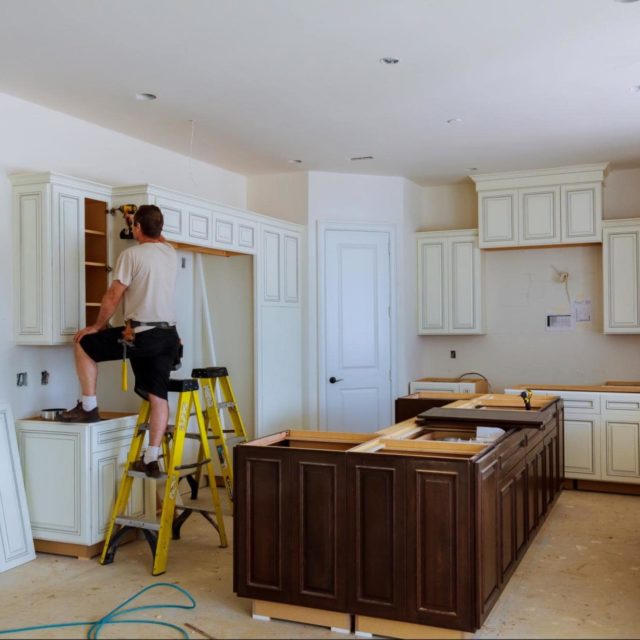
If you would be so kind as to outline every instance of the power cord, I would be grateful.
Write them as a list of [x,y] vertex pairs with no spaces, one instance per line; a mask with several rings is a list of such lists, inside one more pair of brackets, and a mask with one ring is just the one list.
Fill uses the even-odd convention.
[[[87,635],[88,640],[97,640],[102,627],[109,624],[152,624],[172,628],[179,632],[182,638],[189,639],[189,634],[180,626],[163,621],[146,619],[116,619],[126,614],[144,610],[169,608],[194,609],[196,605],[194,598],[184,589],[177,585],[169,583],[155,583],[142,589],[101,618],[95,622],[89,621],[53,624],[27,627],[12,629],[0,630],[0,635],[12,634],[30,631],[59,628],[82,626],[90,626]],[[149,590],[161,587],[166,587],[174,589],[182,593],[188,600],[190,604],[159,604],[139,606],[125,609],[128,604]]]
[[470,371],[472,372],[466,372],[458,376],[458,380],[470,375],[475,375],[483,379],[487,382],[487,387],[488,391],[490,390],[491,386],[489,380],[482,374],[478,372]]

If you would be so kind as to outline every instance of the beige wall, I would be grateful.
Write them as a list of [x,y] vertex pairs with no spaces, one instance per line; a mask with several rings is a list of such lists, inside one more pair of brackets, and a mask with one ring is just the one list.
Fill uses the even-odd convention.
[[[414,368],[409,370],[409,378],[424,376],[455,376],[470,371],[477,371],[488,377],[495,392],[513,384],[546,383],[569,384],[575,383],[594,384],[610,379],[637,379],[640,375],[640,335],[603,335],[602,330],[602,251],[600,245],[592,247],[577,247],[538,249],[516,249],[504,251],[483,251],[485,280],[486,336],[420,336],[418,353],[412,360]],[[477,227],[477,205],[473,185],[423,188],[422,217],[416,230]],[[604,197],[606,218],[640,216],[640,170],[610,171],[605,182]],[[592,301],[592,322],[578,324],[572,332],[550,332],[545,329],[546,313],[561,313],[570,310],[564,286],[556,280],[554,268],[569,272],[569,289],[572,299]],[[456,359],[449,358],[450,350],[456,350]]]
[[308,172],[303,172],[258,176],[253,176],[247,179],[247,205],[250,210],[258,211],[262,214],[301,224],[306,224],[308,205]]

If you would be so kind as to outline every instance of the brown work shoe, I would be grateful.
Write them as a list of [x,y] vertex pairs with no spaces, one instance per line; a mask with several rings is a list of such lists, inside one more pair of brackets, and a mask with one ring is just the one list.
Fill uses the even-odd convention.
[[64,422],[77,423],[92,423],[101,421],[101,416],[100,418],[98,407],[96,407],[90,411],[85,411],[82,406],[82,402],[78,401],[77,405],[73,409],[59,413],[59,419]]
[[161,475],[158,460],[148,462],[150,463],[145,463],[143,457],[131,464],[131,470],[144,473],[148,477],[155,478],[159,478]]

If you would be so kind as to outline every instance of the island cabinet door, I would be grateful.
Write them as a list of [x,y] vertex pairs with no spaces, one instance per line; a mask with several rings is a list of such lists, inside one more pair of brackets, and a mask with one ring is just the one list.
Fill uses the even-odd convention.
[[349,489],[347,504],[349,516],[349,560],[348,573],[352,579],[349,586],[348,606],[350,613],[393,619],[403,619],[405,614],[405,531],[404,484],[405,459],[386,455],[347,453],[347,485]]
[[506,583],[517,565],[517,562],[526,548],[527,536],[527,505],[526,482],[526,468],[524,450],[506,474],[501,475],[499,489],[500,553],[501,582]]
[[236,480],[236,490],[234,498],[234,588],[239,596],[272,601],[289,602],[291,597],[290,563],[291,555],[291,484],[289,480],[289,448],[239,446],[234,448],[234,476]]
[[545,454],[544,442],[540,439],[535,445],[529,448],[526,455],[527,479],[527,488],[528,530],[529,538],[540,523],[544,512],[545,504],[544,499],[546,491],[545,470],[544,460]]
[[346,611],[347,583],[346,565],[348,556],[346,534],[346,456],[343,452],[297,451],[291,453],[292,475],[292,497],[291,510],[292,544],[289,556],[292,564],[292,603],[302,606],[329,610]]
[[500,595],[501,580],[500,563],[500,537],[498,499],[499,473],[499,459],[493,451],[484,456],[477,462],[475,475],[476,535],[476,588],[477,626],[479,628]]
[[474,571],[472,560],[472,514],[470,472],[472,467],[467,460],[409,460],[406,464],[406,563],[407,620],[414,623],[474,631],[472,575]]

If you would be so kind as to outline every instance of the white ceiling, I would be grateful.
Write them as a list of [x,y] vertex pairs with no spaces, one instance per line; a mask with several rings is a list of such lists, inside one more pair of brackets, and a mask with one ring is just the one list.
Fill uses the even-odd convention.
[[[0,90],[243,174],[280,173],[299,169],[406,176],[424,185],[460,181],[475,166],[480,173],[608,161],[615,167],[640,166],[640,93],[631,89],[640,83],[640,2],[625,3],[612,0],[55,0],[0,0]],[[158,94],[155,102],[137,101],[134,94],[145,91]],[[389,67],[378,62],[382,56],[397,56],[401,63]],[[368,155],[375,159],[353,162],[350,157]],[[447,124],[454,117],[463,122]]]

